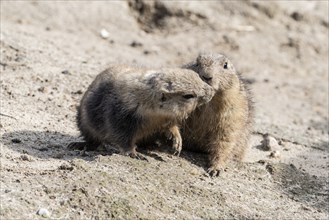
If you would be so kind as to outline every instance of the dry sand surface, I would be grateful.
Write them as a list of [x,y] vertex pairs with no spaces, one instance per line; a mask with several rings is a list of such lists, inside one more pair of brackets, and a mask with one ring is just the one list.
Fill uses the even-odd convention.
[[[47,210],[44,214],[52,219],[329,219],[329,201],[328,170],[329,166],[328,127],[328,1],[205,1],[157,2],[141,1],[1,1],[1,59],[0,158],[1,162],[0,187],[0,219],[43,219],[37,212],[41,207]],[[199,52],[221,52],[230,57],[237,68],[247,79],[253,91],[256,105],[255,127],[244,163],[230,163],[228,169],[217,178],[211,178],[205,173],[206,155],[183,151],[180,158],[159,150],[143,150],[148,161],[133,159],[119,154],[116,150],[110,149],[93,152],[69,151],[66,147],[69,142],[81,140],[75,122],[76,108],[83,93],[96,75],[110,64],[116,63],[135,64],[151,67],[176,67],[189,62],[197,56]],[[264,147],[264,136],[267,132],[271,136],[269,150]],[[274,158],[269,156],[273,151],[277,151]],[[102,37],[100,33],[102,29],[106,30]]]

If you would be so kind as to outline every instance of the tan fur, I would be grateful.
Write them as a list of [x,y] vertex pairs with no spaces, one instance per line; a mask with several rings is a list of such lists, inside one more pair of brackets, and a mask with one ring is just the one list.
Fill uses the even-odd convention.
[[218,175],[221,170],[225,168],[226,162],[233,156],[241,160],[247,147],[252,124],[252,106],[251,95],[240,77],[236,72],[234,67],[228,58],[220,54],[200,54],[196,61],[184,66],[195,71],[196,71],[202,79],[214,88],[216,92],[212,100],[208,103],[197,108],[184,123],[182,129],[182,135],[184,143],[184,148],[205,152],[209,154],[209,167],[208,172],[212,175]]
[[119,65],[111,67],[99,74],[89,87],[81,101],[78,111],[78,126],[87,143],[87,148],[94,149],[100,144],[111,144],[119,147],[123,153],[134,157],[137,155],[136,148],[136,143],[156,132],[165,132],[170,133],[173,141],[173,146],[178,155],[182,147],[182,139],[179,130],[180,123],[184,119],[198,106],[211,100],[215,91],[208,85],[202,81],[198,75],[193,70],[175,69],[162,69],[156,70]]

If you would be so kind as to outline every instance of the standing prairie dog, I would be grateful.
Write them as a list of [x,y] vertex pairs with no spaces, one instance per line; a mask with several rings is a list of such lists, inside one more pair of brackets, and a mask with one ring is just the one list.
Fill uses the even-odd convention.
[[78,127],[81,133],[84,138],[85,142],[76,142],[69,145],[70,148],[77,148],[82,146],[88,150],[95,150],[100,144],[110,144],[118,147],[124,155],[128,155],[132,157],[143,157],[136,152],[136,143],[141,140],[156,132],[160,132],[169,133],[173,141],[173,145],[176,155],[180,153],[182,146],[182,139],[179,130],[179,124],[184,119],[199,105],[203,104],[211,100],[214,94],[214,90],[204,82],[200,78],[194,71],[185,69],[168,69],[150,70],[143,68],[115,65],[107,69],[98,75],[89,87],[85,93],[78,108],[77,121]]
[[184,143],[184,148],[205,152],[209,154],[209,166],[207,172],[212,176],[218,176],[221,170],[225,168],[226,163],[228,159],[234,156],[241,160],[248,145],[248,140],[251,131],[253,114],[253,103],[251,99],[252,96],[231,62],[227,57],[221,54],[200,54],[195,61],[183,67],[191,69],[198,73],[203,80],[215,89],[215,94],[210,102],[197,108],[182,125],[182,136]]

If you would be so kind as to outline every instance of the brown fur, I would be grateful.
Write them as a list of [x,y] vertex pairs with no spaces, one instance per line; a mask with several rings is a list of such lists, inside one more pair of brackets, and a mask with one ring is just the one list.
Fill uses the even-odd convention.
[[205,152],[209,154],[209,165],[208,172],[212,175],[218,175],[221,170],[225,168],[226,162],[233,156],[240,160],[242,159],[248,144],[248,140],[252,126],[253,108],[251,99],[251,95],[245,84],[228,58],[220,54],[200,54],[196,61],[189,64],[183,67],[196,71],[202,79],[214,88],[216,92],[212,100],[208,103],[197,108],[184,123],[182,129],[182,135],[184,144],[184,148]]
[[[118,147],[123,154],[137,157],[136,147],[136,143],[146,137],[158,131],[164,131],[170,133],[173,141],[173,145],[178,155],[182,147],[182,139],[179,130],[179,124],[184,119],[200,104],[210,101],[214,93],[212,88],[201,80],[197,74],[191,70],[173,69],[169,69],[149,70],[144,68],[121,66],[117,65],[111,67],[99,74],[90,86],[82,98],[78,111],[77,120],[80,131],[86,142],[85,147],[89,150],[94,150],[101,144],[111,144]],[[75,148],[74,144],[71,148]]]

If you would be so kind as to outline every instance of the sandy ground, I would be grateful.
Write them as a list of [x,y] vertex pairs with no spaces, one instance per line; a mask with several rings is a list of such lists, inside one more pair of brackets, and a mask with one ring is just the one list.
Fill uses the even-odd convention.
[[[110,2],[100,1],[1,1],[1,60],[0,157],[1,163],[0,184],[0,219],[42,219],[36,212],[41,208],[48,209],[50,219],[329,219],[329,213],[328,80],[328,48],[329,10],[328,1],[270,1],[179,2],[125,1]],[[256,114],[254,130],[244,164],[230,163],[228,169],[219,178],[210,178],[205,171],[205,155],[184,151],[180,158],[161,151],[143,151],[149,161],[141,161],[120,155],[114,150],[83,153],[66,149],[67,144],[80,139],[75,123],[76,108],[83,93],[95,76],[109,64],[114,63],[137,64],[152,67],[176,67],[189,62],[202,51],[223,53],[231,58],[239,71],[249,80],[256,104]],[[267,151],[261,144],[267,132],[278,141]],[[100,31],[104,28],[109,34],[108,38],[101,38]],[[274,151],[279,151],[279,157],[273,158],[269,156]]]

